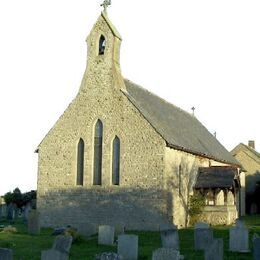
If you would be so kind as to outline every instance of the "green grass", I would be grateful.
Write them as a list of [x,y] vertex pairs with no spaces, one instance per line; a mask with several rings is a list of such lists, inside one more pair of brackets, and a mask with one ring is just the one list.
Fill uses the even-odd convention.
[[[51,247],[54,239],[51,235],[52,229],[42,229],[41,234],[36,236],[28,235],[26,226],[19,221],[12,224],[17,228],[18,233],[14,234],[10,234],[0,233],[0,247],[12,248],[14,253],[14,260],[40,260],[41,251]],[[97,237],[96,235],[72,245],[70,257],[70,260],[92,260],[96,254],[107,251],[112,251],[116,252],[116,246],[99,246],[97,243]],[[152,253],[154,250],[160,247],[160,236],[159,232],[131,232],[131,234],[137,234],[139,237],[139,259],[142,260],[151,259]],[[191,228],[179,230],[181,254],[185,255],[185,259],[195,259],[197,260],[204,259],[204,255],[202,251],[194,251],[193,246],[193,229]],[[248,253],[244,254],[240,253],[232,253],[228,251],[228,226],[216,226],[214,229],[214,237],[224,238],[224,259],[245,260],[252,260],[252,254]],[[260,216],[254,216],[250,217],[245,217],[244,220],[248,227],[250,232],[250,248],[252,252],[252,245],[251,240],[253,233],[260,233]],[[0,224],[6,225],[9,223],[5,221],[0,221]]]

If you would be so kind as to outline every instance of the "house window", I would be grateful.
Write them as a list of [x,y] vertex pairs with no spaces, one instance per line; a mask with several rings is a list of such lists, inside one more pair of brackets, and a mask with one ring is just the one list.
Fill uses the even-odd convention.
[[113,141],[113,147],[112,164],[112,184],[115,185],[119,185],[120,171],[120,139],[116,136]]
[[77,156],[77,185],[83,185],[84,169],[84,142],[82,138],[81,137],[78,143]]
[[99,41],[99,55],[104,55],[105,50],[106,46],[106,41],[104,36],[102,35],[101,34]]
[[179,195],[181,195],[182,191],[182,167],[183,166],[179,165],[178,172],[178,183]]
[[102,179],[102,147],[103,129],[103,125],[101,121],[99,120],[98,120],[95,126],[94,148],[94,168],[93,185],[101,185]]

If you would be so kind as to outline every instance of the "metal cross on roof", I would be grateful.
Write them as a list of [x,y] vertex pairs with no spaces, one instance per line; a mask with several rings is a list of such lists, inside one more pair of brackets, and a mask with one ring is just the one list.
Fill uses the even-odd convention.
[[104,2],[100,5],[103,6],[105,14],[107,12],[107,8],[110,4],[111,6],[111,0],[104,0]]

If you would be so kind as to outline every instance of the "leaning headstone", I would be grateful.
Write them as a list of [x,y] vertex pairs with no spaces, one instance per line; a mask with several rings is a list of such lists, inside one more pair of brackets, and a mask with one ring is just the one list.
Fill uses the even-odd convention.
[[56,250],[67,255],[67,256],[69,255],[72,242],[73,239],[72,236],[57,236],[55,239],[52,249]]
[[249,252],[249,241],[248,228],[245,227],[243,222],[241,221],[237,221],[236,224],[236,226],[229,229],[229,250],[233,252]]
[[119,255],[113,252],[106,252],[99,254],[95,256],[95,260],[123,260],[123,258]]
[[0,259],[3,260],[13,260],[13,253],[11,249],[4,248],[0,248]]
[[41,252],[41,260],[68,260],[68,255],[60,252],[56,250],[52,249],[48,249],[50,250],[45,250]]
[[161,237],[162,247],[165,248],[171,248],[175,250],[179,250],[179,237],[177,227],[174,225],[161,225],[160,228]]
[[33,235],[37,235],[40,234],[40,217],[39,212],[35,211],[37,210],[33,210],[29,213],[28,222],[28,233]]
[[260,258],[260,237],[256,237],[253,241],[253,259],[255,260],[259,260]]
[[114,244],[114,240],[115,228],[111,226],[105,225],[101,225],[103,226],[99,226],[98,237],[98,244],[103,245],[112,245]]
[[194,242],[195,250],[203,250],[207,248],[213,241],[213,230],[210,228],[208,224],[203,222],[200,222],[195,225],[194,234]]
[[212,243],[205,249],[205,260],[223,260],[223,240],[222,238],[220,239],[214,239]]
[[119,235],[118,238],[118,254],[121,255],[124,260],[137,260],[138,258],[138,236],[134,235]]
[[171,248],[160,248],[154,251],[152,256],[152,260],[170,260],[168,259],[174,260],[178,260],[182,259],[180,255],[180,252]]

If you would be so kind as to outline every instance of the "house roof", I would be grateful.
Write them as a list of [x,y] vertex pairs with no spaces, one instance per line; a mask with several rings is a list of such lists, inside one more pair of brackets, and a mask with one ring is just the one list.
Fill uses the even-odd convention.
[[196,119],[196,117],[177,107],[169,103],[139,86],[125,79],[125,83],[127,92],[122,91],[154,128],[162,137],[166,142],[169,147],[216,160],[222,162],[240,166],[240,164],[206,128]]
[[254,160],[258,162],[260,165],[260,153],[259,153],[254,149],[242,143],[241,143],[235,147],[231,152],[232,155],[235,156],[236,156],[236,155],[239,151],[243,151],[252,155],[253,155]]
[[235,185],[239,185],[238,174],[237,169],[233,167],[225,166],[215,166],[211,167],[202,167],[198,169],[198,174],[196,183],[194,187],[195,189],[204,188],[230,188],[234,186]]

